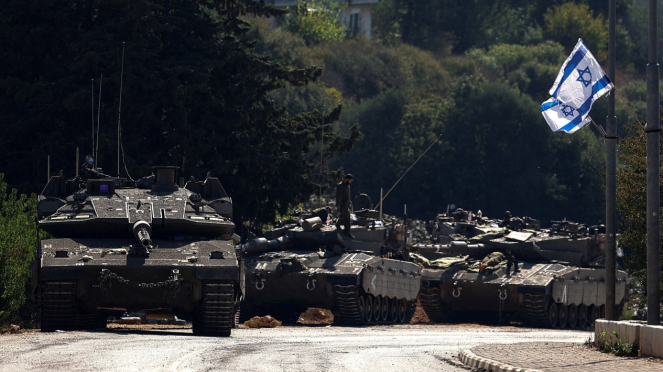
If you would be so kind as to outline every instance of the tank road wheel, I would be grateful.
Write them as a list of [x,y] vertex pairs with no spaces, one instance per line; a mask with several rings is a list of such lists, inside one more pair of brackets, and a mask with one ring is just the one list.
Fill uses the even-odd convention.
[[399,302],[397,298],[393,297],[390,301],[389,314],[389,320],[395,324],[398,320],[398,306]]
[[373,298],[373,316],[374,322],[378,322],[382,320],[381,314],[382,310],[382,296],[376,296],[374,297]]
[[234,288],[233,284],[207,281],[203,283],[203,292],[201,304],[197,307],[193,321],[193,334],[200,335],[221,336],[226,337],[230,336],[231,330],[234,326],[235,322],[235,311]]
[[381,320],[383,321],[387,321],[389,316],[389,308],[390,302],[388,297],[382,297],[381,304]]
[[401,323],[405,323],[407,310],[407,302],[405,299],[402,299],[398,300],[398,322]]
[[575,328],[578,324],[578,309],[576,305],[573,304],[568,307],[568,324],[569,328]]
[[558,323],[560,328],[564,328],[567,326],[568,320],[568,307],[564,304],[559,304],[558,307]]
[[373,296],[371,295],[366,295],[365,300],[365,306],[364,317],[366,321],[366,323],[372,323],[373,321]]
[[557,327],[559,314],[557,303],[552,302],[549,307],[548,312],[548,317],[549,325],[552,329]]
[[43,284],[42,291],[41,318],[41,330],[44,332],[52,332],[56,330],[69,330],[75,328],[76,320],[76,283],[72,282],[47,282]]
[[357,301],[357,303],[361,316],[362,323],[366,321],[365,317],[365,313],[366,305],[365,300],[363,296],[360,296]]

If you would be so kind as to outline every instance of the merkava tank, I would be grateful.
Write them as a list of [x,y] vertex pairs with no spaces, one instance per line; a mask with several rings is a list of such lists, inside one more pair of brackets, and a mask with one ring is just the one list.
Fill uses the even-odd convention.
[[[299,314],[310,307],[329,309],[335,314],[335,321],[347,325],[366,325],[382,323],[408,323],[413,316],[421,281],[421,268],[416,264],[392,258],[400,255],[406,240],[406,228],[402,225],[393,223],[389,228],[380,220],[378,211],[365,210],[355,210],[356,218],[351,228],[352,238],[344,236],[333,226],[323,223],[324,218],[302,216],[301,222],[288,224],[267,232],[266,237],[250,240],[242,245],[247,279],[245,301],[242,305],[243,319],[251,316],[269,314],[287,322],[296,321]],[[360,205],[355,198],[355,209]]]
[[228,336],[235,324],[235,310],[243,292],[243,268],[238,259],[233,241],[232,200],[226,193],[218,178],[208,176],[204,181],[191,180],[184,185],[183,179],[177,179],[178,167],[154,167],[152,176],[135,182],[122,178],[108,176],[87,165],[82,176],[67,180],[61,175],[52,177],[38,199],[39,228],[52,236],[41,241],[38,253],[40,259],[39,282],[41,289],[41,323],[43,331],[105,327],[108,315],[119,315],[126,311],[151,309],[191,316],[194,334]]
[[[572,222],[556,221],[550,229],[541,229],[539,221],[529,218],[512,218],[508,212],[503,220],[492,220],[461,210],[453,216],[441,215],[432,223],[434,244],[412,246],[412,252],[425,252],[425,256],[413,256],[425,266],[422,272],[422,290],[419,296],[420,303],[431,320],[439,322],[452,321],[455,314],[469,310],[486,311],[508,316],[518,314],[532,325],[543,327],[592,327],[594,320],[605,315],[605,270],[602,266],[605,248],[605,232],[602,226],[589,227]],[[619,310],[628,297],[628,277],[624,271],[616,271],[616,304]]]

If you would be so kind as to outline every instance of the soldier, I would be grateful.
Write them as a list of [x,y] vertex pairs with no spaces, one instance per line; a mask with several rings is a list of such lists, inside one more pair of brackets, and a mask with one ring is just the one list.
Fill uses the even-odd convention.
[[515,274],[519,271],[518,262],[515,257],[512,253],[510,249],[507,248],[505,252],[505,258],[507,259],[506,272],[508,276],[512,265],[514,266],[513,274]]
[[350,232],[351,223],[349,207],[350,197],[350,185],[353,181],[353,176],[350,174],[346,174],[343,181],[338,184],[336,190],[336,207],[340,214],[336,224],[336,227],[340,232],[341,226],[345,226],[344,235],[351,238],[354,238]]

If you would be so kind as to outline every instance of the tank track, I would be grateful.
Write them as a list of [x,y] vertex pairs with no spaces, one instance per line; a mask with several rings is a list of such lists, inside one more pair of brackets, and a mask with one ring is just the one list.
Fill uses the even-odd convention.
[[[335,307],[338,311],[340,315],[340,321],[342,324],[355,326],[385,324],[392,324],[397,323],[390,319],[386,320],[373,321],[367,322],[363,315],[363,309],[360,308],[359,303],[360,296],[364,296],[360,292],[359,286],[355,285],[350,285],[346,286],[340,285],[334,285],[334,297]],[[416,300],[408,301],[403,324],[409,324],[416,310]]]
[[441,288],[421,288],[418,299],[425,313],[432,322],[443,323],[452,321],[453,317],[452,313],[448,306],[442,303]]
[[524,295],[524,302],[526,309],[528,321],[531,325],[539,327],[549,328],[550,326],[548,318],[548,308],[550,300],[550,296],[544,295]]
[[52,332],[56,330],[72,330],[78,327],[77,321],[76,296],[76,282],[44,282],[42,288],[41,319],[41,330],[47,332]]
[[356,285],[341,286],[343,285],[334,285],[334,296],[336,308],[340,314],[340,319],[342,324],[351,325],[364,325],[365,323],[363,318],[362,309],[361,310],[358,303],[359,293],[359,287]]
[[230,336],[231,329],[235,327],[236,311],[234,288],[233,284],[221,282],[209,281],[204,281],[203,286],[202,300],[201,306],[197,309],[193,324],[193,332],[198,335],[219,336],[226,337]]

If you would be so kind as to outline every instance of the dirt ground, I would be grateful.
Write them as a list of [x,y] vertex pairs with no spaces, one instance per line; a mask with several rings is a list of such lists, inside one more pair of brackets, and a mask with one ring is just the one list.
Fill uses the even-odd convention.
[[[310,308],[301,314],[297,322],[297,323],[305,325],[316,325],[333,324],[334,316],[330,310],[317,308]],[[410,324],[426,324],[431,322],[423,310],[418,301],[417,302],[417,306],[413,317]]]

